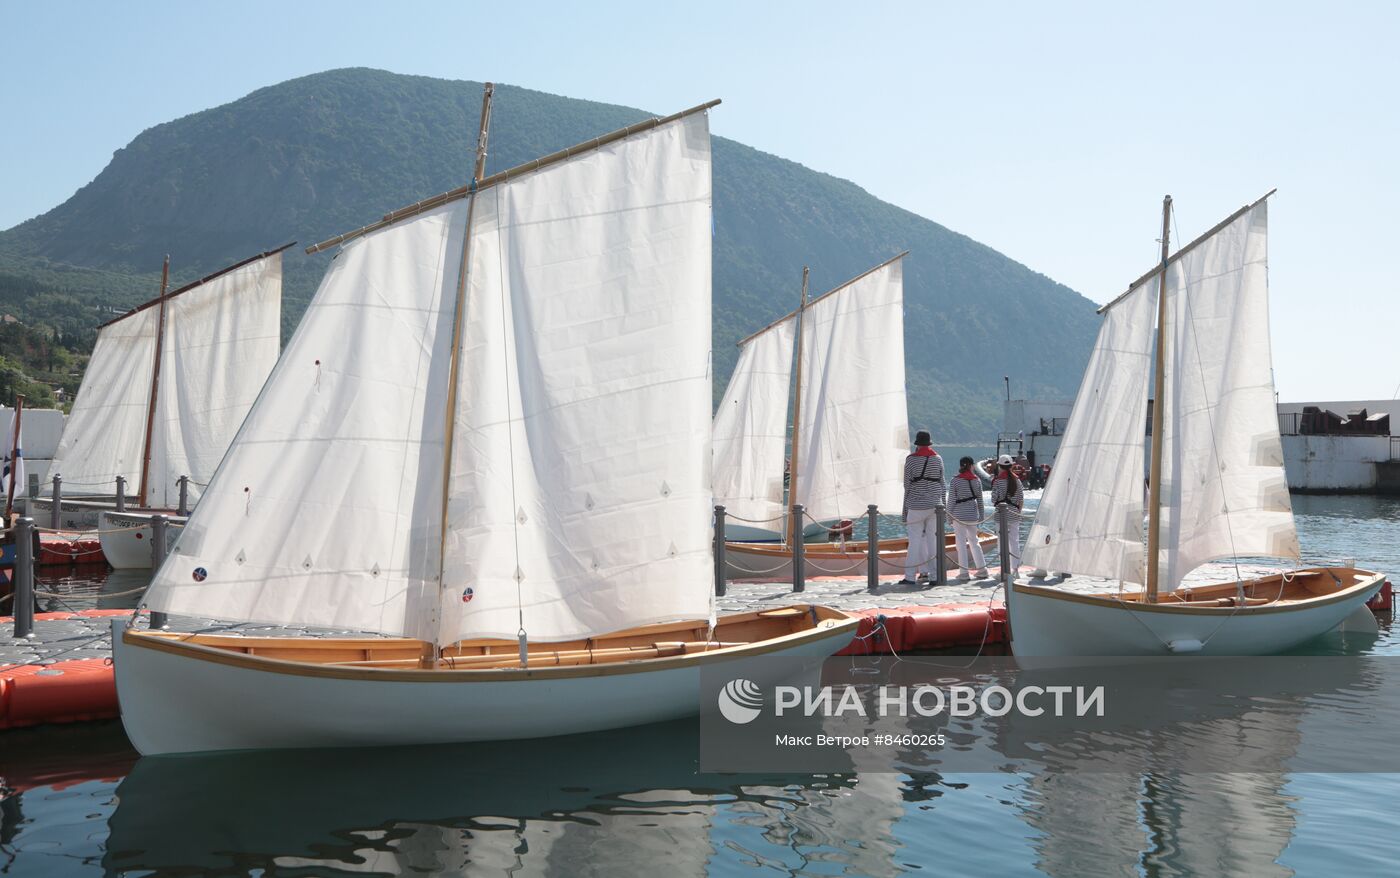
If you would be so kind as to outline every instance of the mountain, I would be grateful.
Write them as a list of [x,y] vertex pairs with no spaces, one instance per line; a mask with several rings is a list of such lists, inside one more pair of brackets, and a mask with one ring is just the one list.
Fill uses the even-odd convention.
[[[155,294],[163,254],[172,255],[172,283],[184,282],[295,238],[304,246],[365,224],[393,209],[461,185],[470,175],[482,85],[356,68],[310,75],[256,91],[240,100],[152,127],[116,153],[100,174],[61,205],[0,234],[1,305],[24,320],[79,331]],[[716,397],[721,393],[738,354],[734,342],[794,307],[804,264],[812,266],[811,291],[821,292],[906,248],[906,348],[911,427],[931,426],[939,443],[990,442],[1001,422],[1002,375],[1012,375],[1018,395],[1072,397],[1098,324],[1093,305],[1074,291],[944,226],[878,200],[854,184],[723,138],[714,138],[714,351]],[[487,172],[501,170],[646,118],[650,113],[503,85],[496,89]],[[285,329],[293,328],[324,271],[330,255],[305,256],[297,246],[287,255]]]

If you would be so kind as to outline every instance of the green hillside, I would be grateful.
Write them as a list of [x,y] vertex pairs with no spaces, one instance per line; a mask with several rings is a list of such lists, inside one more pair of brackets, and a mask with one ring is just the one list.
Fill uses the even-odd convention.
[[[33,326],[76,333],[155,293],[163,254],[172,255],[172,283],[181,283],[293,238],[305,245],[375,220],[389,210],[462,184],[469,176],[481,96],[481,84],[401,75],[366,69],[344,69],[308,76],[256,91],[243,99],[151,128],[120,150],[100,175],[57,208],[0,234],[0,275],[13,281],[0,287],[0,306]],[[907,368],[912,422],[932,426],[939,442],[988,441],[999,427],[1004,373],[1027,395],[1072,396],[1097,327],[1091,303],[1071,290],[946,227],[880,201],[854,184],[722,138],[715,138],[714,334],[717,396],[737,358],[734,341],[791,309],[797,298],[803,264],[812,266],[812,291],[823,291],[906,248]],[[506,168],[647,117],[642,111],[499,85],[494,106],[488,172]],[[287,257],[285,327],[290,332],[314,290],[330,256],[306,257],[298,246]]]

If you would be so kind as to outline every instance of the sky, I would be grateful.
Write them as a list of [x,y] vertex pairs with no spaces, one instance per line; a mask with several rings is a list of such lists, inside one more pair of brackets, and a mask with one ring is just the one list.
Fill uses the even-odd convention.
[[488,80],[666,114],[717,97],[725,102],[711,114],[713,132],[853,182],[875,196],[943,224],[1101,302],[1111,299],[1158,260],[1162,196],[1174,196],[1176,240],[1188,241],[1275,186],[1270,212],[1270,277],[1276,385],[1284,401],[1394,397],[1400,390],[1400,348],[1393,341],[1400,286],[1387,264],[1399,178],[1400,3],[1188,2],[1153,5],[1123,2],[1002,3],[713,1],[702,4],[593,0],[589,3],[353,2],[128,3],[0,0],[0,230],[57,206],[101,171],[116,151],[149,126],[237,99],[257,88],[326,69],[356,65],[451,79]]

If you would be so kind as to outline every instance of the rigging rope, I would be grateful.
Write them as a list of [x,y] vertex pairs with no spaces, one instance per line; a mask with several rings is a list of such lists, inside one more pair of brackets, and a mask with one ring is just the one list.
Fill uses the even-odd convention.
[[[508,437],[508,452],[512,505],[514,552],[516,568],[514,577],[517,585],[517,599],[518,633],[523,664],[524,660],[526,633],[523,620],[523,571],[521,567],[518,529],[522,511],[517,502],[513,432],[513,421],[511,409],[510,382],[510,343],[514,337],[509,331],[507,316],[506,284],[499,284],[501,311],[503,371],[506,392],[505,397],[505,419]],[[499,264],[507,265],[503,250],[501,230],[509,225],[503,219],[496,232]],[[500,197],[496,195],[497,210],[501,210]],[[474,192],[473,201],[481,195]],[[468,247],[470,239],[470,229],[468,229]]]

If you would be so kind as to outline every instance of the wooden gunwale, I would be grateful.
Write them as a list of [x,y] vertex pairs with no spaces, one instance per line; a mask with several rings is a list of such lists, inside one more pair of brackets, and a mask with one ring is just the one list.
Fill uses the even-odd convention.
[[[867,554],[864,542],[849,541],[844,549],[837,543],[804,543],[804,552],[807,557],[838,557],[864,558]],[[777,543],[759,543],[739,541],[726,541],[726,551],[735,550],[747,553],[776,556],[791,556],[791,551],[787,546]],[[892,538],[878,541],[878,552],[882,554],[907,552],[908,544],[907,538]],[[995,542],[996,536],[983,533],[979,538],[979,543],[985,547]],[[955,536],[948,533],[945,537],[945,551],[955,548]]]
[[[1047,587],[1017,583],[1013,586],[1014,593],[1146,613],[1182,613],[1213,616],[1246,615],[1289,612],[1343,601],[1382,582],[1385,575],[1351,568],[1311,568],[1290,575],[1293,579],[1330,574],[1342,581],[1351,576],[1360,580],[1331,593],[1295,598],[1285,597],[1280,600],[1271,600],[1264,604],[1248,604],[1244,606],[1204,606],[1192,601],[1143,603],[1138,593],[1121,596],[1112,593],[1080,594]],[[1218,592],[1235,594],[1236,582],[1228,582],[1190,588],[1192,596]],[[1248,588],[1254,590],[1279,581],[1280,574],[1247,581]],[[1305,588],[1299,585],[1294,591]]]
[[[830,627],[812,627],[737,646],[726,646],[694,654],[666,655],[600,664],[584,664],[523,669],[516,667],[463,669],[444,668],[406,669],[325,664],[231,652],[229,648],[278,643],[284,648],[335,650],[354,644],[356,648],[394,649],[415,646],[421,650],[432,650],[425,642],[402,638],[248,638],[211,635],[166,634],[128,629],[122,632],[123,644],[193,659],[264,672],[332,679],[413,682],[497,682],[621,675],[674,669],[777,652],[799,644],[853,636],[859,621],[856,617],[826,607],[805,606],[796,614],[764,618],[766,611],[723,617],[717,629],[744,622],[770,621],[778,628],[782,621],[815,614],[818,626],[827,622]],[[596,638],[591,643],[700,626],[707,623],[691,621],[630,629]],[[460,645],[498,643],[494,641],[468,641]]]

